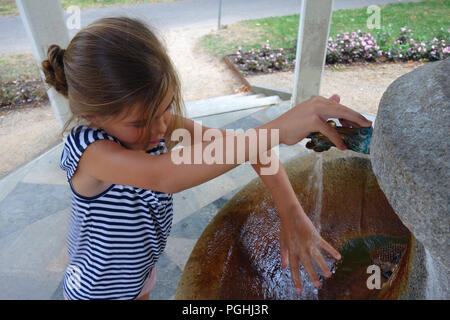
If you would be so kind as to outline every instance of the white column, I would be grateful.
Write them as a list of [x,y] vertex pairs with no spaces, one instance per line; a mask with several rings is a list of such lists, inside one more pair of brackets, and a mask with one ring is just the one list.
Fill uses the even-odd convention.
[[333,0],[302,0],[300,16],[296,58],[296,62],[293,94],[291,98],[291,106],[294,106],[316,95],[319,95],[321,83],[322,74],[325,62],[327,46],[333,6]]
[[[57,44],[63,48],[66,48],[70,41],[69,33],[64,20],[64,16],[61,4],[59,0],[45,0],[41,1],[31,0],[16,0],[16,4],[19,10],[21,18],[31,44],[34,56],[38,65],[42,79],[46,79],[41,69],[41,62],[47,58],[47,49],[52,44]],[[71,116],[68,101],[65,97],[56,92],[54,88],[49,89],[46,83],[45,83],[50,101],[54,112],[60,126],[62,128],[64,124]]]

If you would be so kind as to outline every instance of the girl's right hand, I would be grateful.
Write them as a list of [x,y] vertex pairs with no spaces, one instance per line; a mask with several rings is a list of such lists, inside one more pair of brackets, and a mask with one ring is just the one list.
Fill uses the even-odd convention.
[[327,124],[328,118],[338,118],[363,127],[370,127],[373,123],[357,112],[338,103],[339,99],[335,94],[332,98],[328,99],[320,96],[316,96],[297,105],[274,120],[276,127],[280,129],[280,143],[288,145],[292,145],[304,139],[312,132],[320,132],[326,136],[341,150],[347,149],[336,129]]

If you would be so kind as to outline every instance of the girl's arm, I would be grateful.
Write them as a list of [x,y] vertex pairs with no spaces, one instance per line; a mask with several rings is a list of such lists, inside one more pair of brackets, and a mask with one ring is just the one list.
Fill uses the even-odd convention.
[[[155,190],[168,193],[176,193],[204,183],[230,170],[256,156],[254,150],[246,142],[244,148],[238,148],[243,134],[232,134],[231,136],[219,138],[222,146],[222,155],[230,154],[234,156],[230,164],[208,164],[203,161],[195,165],[195,153],[203,155],[206,147],[213,142],[209,141],[188,145],[181,149],[172,151],[161,155],[150,155],[140,151],[129,150],[112,141],[106,140],[98,140],[87,147],[81,158],[77,169],[100,181],[115,184],[128,185],[140,188]],[[280,141],[270,141],[270,130],[278,130],[275,122],[269,122],[255,129],[258,142],[263,134],[267,137],[268,147],[264,150],[256,150],[256,153],[266,151],[270,148],[270,142],[274,147]],[[178,159],[177,155],[183,157],[185,152],[190,155],[188,164],[175,162],[172,157]],[[241,155],[238,157],[238,150]]]
[[[243,150],[238,150],[239,142],[241,134],[232,134],[232,139],[223,137],[218,139],[222,144],[222,154],[226,155],[227,151],[234,155],[232,164],[208,164],[203,161],[199,164],[194,164],[194,153],[198,151],[202,154],[211,142],[208,141],[186,146],[180,150],[173,150],[168,153],[158,156],[146,154],[145,152],[129,150],[112,141],[104,140],[96,141],[87,147],[80,160],[77,170],[81,170],[89,176],[102,182],[125,185],[171,193],[179,192],[206,182],[267,151],[280,143],[289,145],[294,144],[306,137],[311,132],[320,132],[324,134],[340,149],[345,149],[343,142],[337,131],[325,122],[330,117],[347,119],[362,126],[370,126],[371,122],[366,119],[360,114],[331,100],[317,96],[296,106],[275,119],[254,129],[257,137],[256,146],[259,146],[259,139],[265,135],[268,144],[263,150],[258,147],[254,150],[254,144],[250,148],[249,143],[245,143]],[[191,164],[175,163],[172,158],[175,151],[182,157],[186,151],[191,153]],[[280,141],[271,141],[271,130],[278,130]],[[230,139],[234,146],[226,144]]]
[[[320,236],[307,216],[300,204],[289,180],[285,170],[275,153],[269,150],[263,164],[258,157],[258,162],[251,165],[267,187],[277,208],[281,223],[280,238],[280,248],[282,267],[285,268],[289,263],[291,270],[292,282],[300,293],[302,289],[299,268],[299,262],[301,261],[314,285],[318,287],[321,285],[312,263],[312,259],[316,261],[325,276],[331,276],[330,271],[321,254],[320,249],[326,250],[336,259],[340,259],[340,254]],[[211,128],[202,126],[192,120],[184,118],[183,121],[186,128],[193,137],[194,133],[194,126],[197,126],[197,130],[207,130]],[[278,170],[273,174],[262,174],[261,169],[274,166],[273,162],[278,162],[275,166]],[[221,131],[225,136],[226,130],[216,129]],[[269,162],[265,161],[270,158]]]
[[282,266],[284,268],[290,266],[291,277],[294,285],[300,294],[302,290],[300,275],[300,260],[307,272],[311,281],[316,287],[320,287],[320,282],[312,262],[313,259],[318,265],[326,277],[330,277],[331,273],[319,249],[324,249],[336,259],[342,258],[338,252],[321,237],[310,220],[307,216],[298,200],[286,173],[286,172],[279,159],[269,151],[268,153],[270,161],[278,161],[278,170],[276,174],[272,175],[261,175],[260,171],[262,167],[272,165],[271,163],[264,165],[258,162],[252,165],[268,189],[277,208],[281,223],[280,234],[280,250]]

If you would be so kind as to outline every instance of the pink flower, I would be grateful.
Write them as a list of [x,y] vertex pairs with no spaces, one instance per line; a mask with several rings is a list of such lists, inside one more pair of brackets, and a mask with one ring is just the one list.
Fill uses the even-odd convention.
[[401,32],[405,32],[406,31],[406,27],[402,27],[401,30]]

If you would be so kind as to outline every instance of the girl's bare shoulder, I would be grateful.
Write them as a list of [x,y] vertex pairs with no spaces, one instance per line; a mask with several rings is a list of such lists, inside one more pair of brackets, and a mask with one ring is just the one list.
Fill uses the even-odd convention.
[[152,155],[142,151],[131,150],[124,147],[113,141],[107,140],[98,140],[88,146],[81,157],[79,162],[77,172],[79,169],[81,183],[86,184],[88,189],[96,191],[103,189],[104,191],[112,184],[126,185],[144,189],[161,190],[160,184],[166,171],[165,167],[170,166],[171,159],[169,152],[161,155]]

